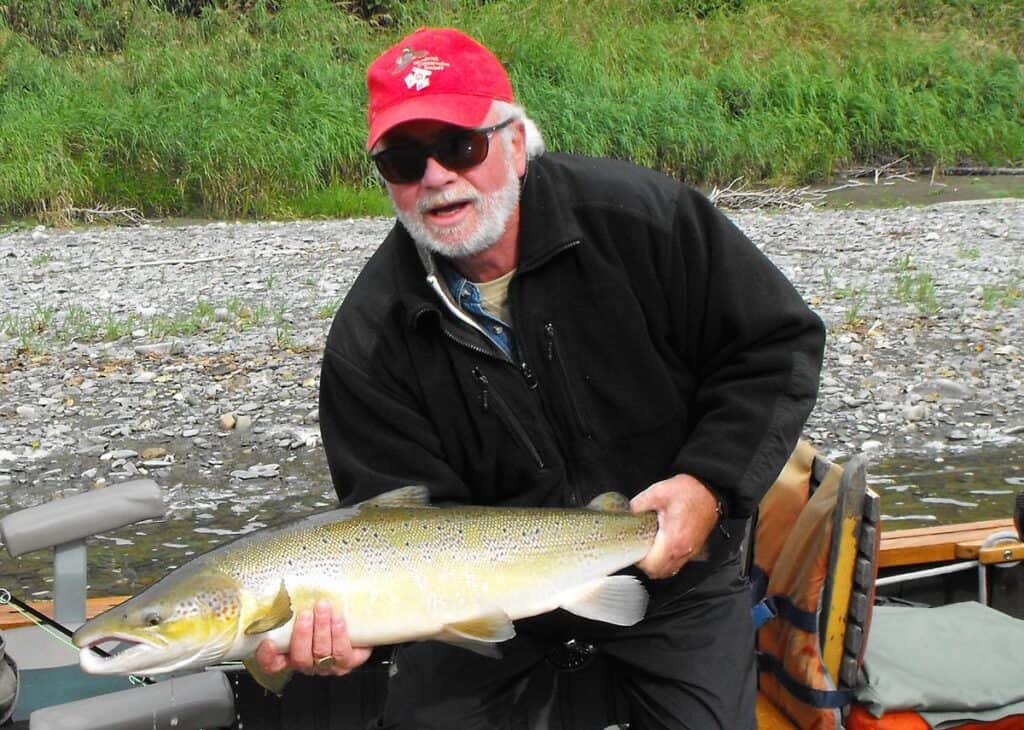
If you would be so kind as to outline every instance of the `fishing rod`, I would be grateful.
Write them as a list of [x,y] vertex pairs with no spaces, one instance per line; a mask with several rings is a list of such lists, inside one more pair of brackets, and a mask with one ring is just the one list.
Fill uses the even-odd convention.
[[[58,631],[65,639],[70,640],[74,632],[61,623],[13,595],[8,589],[0,588],[0,606],[8,604],[13,606],[24,615],[33,620],[39,625]],[[128,679],[146,684],[152,684],[156,681],[151,678],[133,675]],[[90,650],[102,657],[109,658],[111,654],[98,646],[90,646]]]

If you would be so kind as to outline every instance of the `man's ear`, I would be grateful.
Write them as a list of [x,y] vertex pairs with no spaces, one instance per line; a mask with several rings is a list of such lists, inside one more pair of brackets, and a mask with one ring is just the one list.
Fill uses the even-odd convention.
[[524,122],[518,118],[513,124],[512,147],[514,168],[517,176],[521,178],[525,175],[527,165],[526,142],[526,130]]

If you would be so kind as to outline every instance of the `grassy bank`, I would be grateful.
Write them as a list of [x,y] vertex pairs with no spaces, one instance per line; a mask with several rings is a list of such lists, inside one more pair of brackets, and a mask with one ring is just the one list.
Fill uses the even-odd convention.
[[722,182],[741,175],[749,181],[802,182],[825,178],[852,165],[883,163],[905,155],[913,165],[1024,164],[1024,0],[660,0],[571,2],[567,0],[363,0],[359,2],[300,0],[213,2],[206,0],[26,0],[0,5],[0,216],[58,217],[67,207],[132,206],[152,215],[257,216],[345,215],[388,212],[365,157],[364,68],[377,52],[419,24],[455,25],[489,44],[508,65],[520,97],[555,149],[629,158],[696,183]]

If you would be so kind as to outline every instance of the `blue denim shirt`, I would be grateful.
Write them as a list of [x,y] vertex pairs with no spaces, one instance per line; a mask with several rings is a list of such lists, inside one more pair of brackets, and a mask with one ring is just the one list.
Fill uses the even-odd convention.
[[460,307],[473,317],[490,339],[510,357],[514,359],[513,350],[514,346],[511,326],[484,308],[482,304],[480,290],[475,284],[461,275],[451,266],[441,261],[439,266],[449,290]]

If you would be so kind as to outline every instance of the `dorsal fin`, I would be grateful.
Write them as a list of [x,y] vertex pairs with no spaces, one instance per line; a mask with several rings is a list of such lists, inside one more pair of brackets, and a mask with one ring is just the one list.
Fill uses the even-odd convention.
[[416,486],[406,486],[386,492],[360,503],[360,507],[388,508],[411,507],[422,507],[429,506],[429,491],[426,486],[418,485]]
[[622,494],[614,491],[609,491],[597,496],[586,505],[586,508],[597,511],[614,512],[628,512],[630,508],[629,500]]

